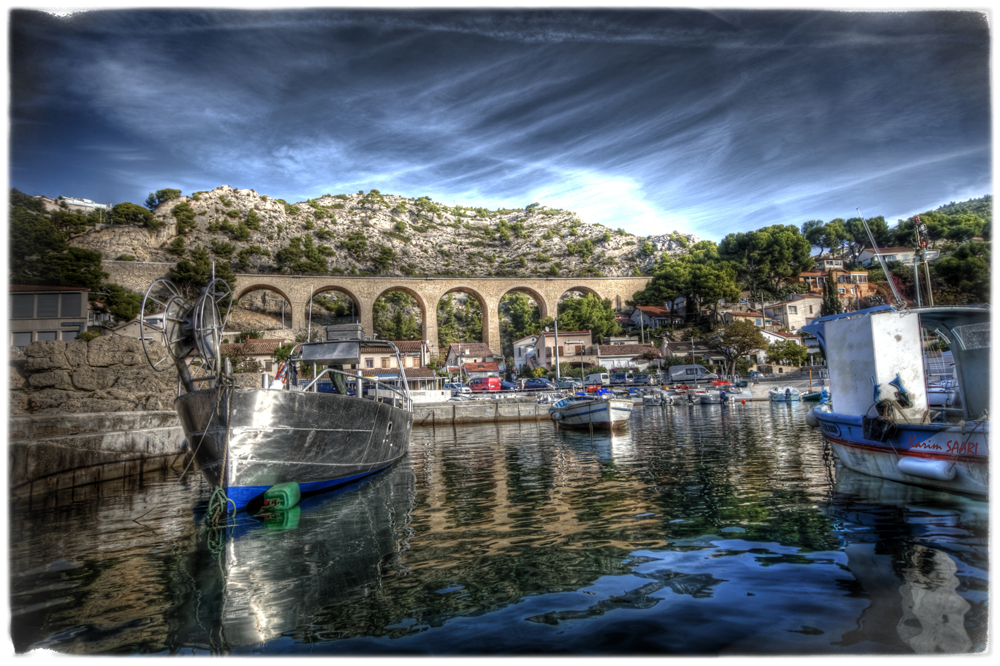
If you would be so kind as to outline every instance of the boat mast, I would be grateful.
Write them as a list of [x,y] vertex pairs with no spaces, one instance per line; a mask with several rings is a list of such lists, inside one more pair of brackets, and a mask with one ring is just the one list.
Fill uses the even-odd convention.
[[861,221],[866,231],[876,256],[885,275],[895,298],[895,304],[904,307],[905,303],[896,289],[894,282],[884,259],[879,251],[872,232],[865,219],[861,213],[860,208],[857,208]]

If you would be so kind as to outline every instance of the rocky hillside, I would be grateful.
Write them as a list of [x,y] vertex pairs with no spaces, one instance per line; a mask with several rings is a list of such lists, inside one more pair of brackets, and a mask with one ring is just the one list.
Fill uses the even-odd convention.
[[102,227],[73,238],[72,245],[102,252],[105,259],[131,257],[138,261],[174,262],[200,245],[210,249],[217,259],[231,260],[236,272],[280,272],[358,275],[383,274],[422,276],[627,276],[652,263],[661,253],[682,253],[699,239],[689,234],[640,237],[582,221],[575,213],[534,204],[522,209],[490,210],[460,206],[448,207],[425,198],[411,199],[377,192],[330,195],[295,203],[224,185],[213,190],[168,200],[157,207],[153,215],[168,225],[157,232],[141,227]]

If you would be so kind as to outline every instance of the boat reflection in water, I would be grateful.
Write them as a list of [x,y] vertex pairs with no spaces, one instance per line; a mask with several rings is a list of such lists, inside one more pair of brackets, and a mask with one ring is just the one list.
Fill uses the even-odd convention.
[[859,619],[858,628],[843,635],[839,646],[862,648],[867,652],[964,653],[984,647],[975,643],[985,640],[987,618],[968,616],[972,606],[966,598],[986,598],[986,591],[968,580],[985,578],[989,562],[982,556],[988,531],[988,503],[944,492],[938,492],[862,474],[838,464],[835,490],[829,506],[830,516],[842,522],[848,566],[871,603]]
[[238,524],[227,532],[204,527],[198,546],[180,565],[182,585],[172,615],[170,644],[225,654],[310,627],[326,605],[369,594],[385,573],[383,560],[405,549],[415,488],[413,471],[407,466],[397,467],[339,490],[308,498],[292,509],[263,518],[238,513]]

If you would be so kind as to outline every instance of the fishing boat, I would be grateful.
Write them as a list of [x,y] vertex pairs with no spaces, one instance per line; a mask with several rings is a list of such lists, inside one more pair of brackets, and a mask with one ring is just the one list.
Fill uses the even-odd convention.
[[[233,296],[225,282],[214,278],[192,305],[169,280],[156,280],[145,293],[141,312],[159,311],[160,333],[166,342],[166,353],[154,360],[146,343],[147,331],[141,331],[146,356],[155,371],[176,367],[180,385],[174,405],[197,465],[214,488],[212,499],[221,498],[221,511],[267,508],[290,508],[300,497],[349,483],[387,468],[408,453],[414,406],[406,384],[361,376],[360,368],[361,345],[393,353],[402,368],[399,351],[390,341],[364,340],[359,324],[326,327],[326,341],[296,344],[277,379],[258,389],[238,385],[229,359],[220,354],[221,335],[226,322],[225,305]],[[318,391],[317,382],[328,378],[332,390]],[[139,326],[154,333],[142,318]]]
[[[819,318],[802,329],[817,338],[829,361],[831,401],[827,409],[813,409],[810,414],[843,466],[876,477],[975,495],[988,495],[990,314],[988,306],[951,306],[901,310],[890,304],[875,308]],[[948,343],[954,356],[959,393],[962,397],[960,406],[934,407],[928,402],[923,358],[924,331],[931,331]]]
[[549,409],[551,419],[561,425],[583,427],[592,427],[600,429],[616,429],[624,426],[630,418],[634,404],[631,398],[616,398],[609,390],[603,389],[595,393],[579,393],[564,398],[553,404]]
[[825,399],[829,400],[829,392],[825,389],[819,391],[815,391],[803,394],[801,396],[800,400],[804,402],[821,402]]
[[773,402],[785,402],[800,401],[800,393],[796,388],[789,386],[784,386],[782,387],[775,387],[769,390],[769,399]]

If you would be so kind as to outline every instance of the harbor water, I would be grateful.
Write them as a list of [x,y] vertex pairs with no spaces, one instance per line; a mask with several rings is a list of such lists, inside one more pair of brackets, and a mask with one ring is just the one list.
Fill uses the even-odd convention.
[[174,473],[13,505],[10,515],[9,568],[12,640],[16,651],[49,650],[67,654],[252,655],[875,655],[985,652],[988,626],[988,502],[867,477],[836,467],[817,432],[804,424],[808,404],[754,403],[730,406],[636,407],[627,430],[613,434],[569,430],[544,421],[415,429],[409,455],[391,469],[339,491],[306,499],[292,510],[265,518],[238,513],[226,529],[208,529],[202,520],[210,489],[198,472]]

